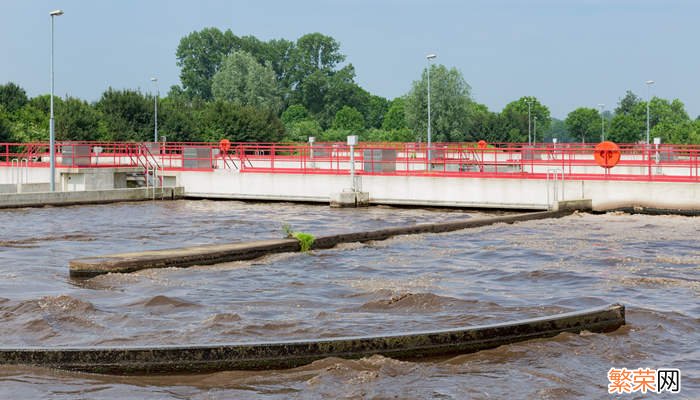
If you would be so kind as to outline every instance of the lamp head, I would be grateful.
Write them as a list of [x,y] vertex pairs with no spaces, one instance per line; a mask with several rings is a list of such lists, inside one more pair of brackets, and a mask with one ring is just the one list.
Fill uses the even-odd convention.
[[426,59],[431,60],[435,59],[438,56],[435,54],[431,53],[426,56]]
[[645,82],[647,85],[651,85],[655,83],[653,80],[649,80]]
[[58,9],[50,12],[50,16],[54,17],[55,16],[60,16],[64,14],[64,11],[62,10]]

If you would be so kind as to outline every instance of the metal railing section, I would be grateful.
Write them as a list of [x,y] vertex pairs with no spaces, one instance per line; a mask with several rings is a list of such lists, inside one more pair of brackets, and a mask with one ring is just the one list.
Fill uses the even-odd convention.
[[[359,143],[354,149],[356,175],[430,176],[535,179],[546,180],[555,168],[570,180],[622,180],[696,182],[700,181],[700,145],[662,145],[620,144],[621,160],[614,168],[606,169],[597,165],[593,156],[595,144],[567,143],[529,145],[520,143],[493,143],[482,149],[474,143],[436,143],[429,150],[424,143]],[[159,173],[166,171],[209,171],[221,169],[245,173],[324,174],[350,174],[350,148],[344,143],[285,144],[281,143],[232,143],[225,150],[216,143],[195,142],[127,143],[84,142],[58,142],[56,146],[57,168],[75,168],[126,167],[150,169],[157,165]],[[27,159],[27,167],[46,167],[49,163],[49,145],[45,143],[0,143],[0,165],[10,166],[13,159]],[[428,159],[428,149],[433,157]]]

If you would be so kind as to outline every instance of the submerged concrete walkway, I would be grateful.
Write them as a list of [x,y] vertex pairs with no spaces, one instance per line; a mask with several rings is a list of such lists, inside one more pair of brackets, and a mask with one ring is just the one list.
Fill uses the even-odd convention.
[[[70,276],[75,277],[89,277],[107,273],[126,273],[150,268],[187,267],[197,265],[208,265],[226,262],[252,259],[269,254],[300,251],[300,245],[296,239],[274,239],[241,243],[221,244],[171,249],[115,254],[74,259],[69,262]],[[501,223],[513,223],[521,221],[555,218],[571,214],[575,209],[564,205],[557,211],[536,212],[513,215],[482,218],[473,218],[457,221],[421,224],[404,227],[396,227],[377,230],[316,237],[311,249],[328,249],[342,243],[362,242],[384,240],[394,236],[403,235],[446,232]],[[581,202],[575,202],[573,206],[580,206]]]
[[26,348],[14,349],[0,348],[0,364],[29,365],[89,372],[119,374],[143,374],[185,372],[189,373],[241,369],[249,370],[291,368],[307,364],[326,357],[359,358],[377,354],[398,359],[416,359],[469,353],[531,339],[552,337],[564,332],[578,333],[584,330],[597,333],[612,331],[625,324],[625,307],[615,303],[609,306],[507,323],[423,332],[378,336],[330,338],[276,342],[223,344],[186,346],[50,348]]

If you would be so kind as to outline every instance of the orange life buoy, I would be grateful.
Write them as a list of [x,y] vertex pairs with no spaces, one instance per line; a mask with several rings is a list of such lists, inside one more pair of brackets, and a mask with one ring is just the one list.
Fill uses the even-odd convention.
[[220,149],[222,153],[227,153],[230,148],[231,144],[229,140],[227,139],[221,139],[219,143],[219,149]]
[[479,149],[483,149],[487,148],[487,142],[483,140],[479,140],[477,144],[477,145]]
[[613,142],[608,141],[604,141],[595,146],[594,157],[598,165],[604,168],[611,168],[615,166],[620,161],[621,155],[619,146]]

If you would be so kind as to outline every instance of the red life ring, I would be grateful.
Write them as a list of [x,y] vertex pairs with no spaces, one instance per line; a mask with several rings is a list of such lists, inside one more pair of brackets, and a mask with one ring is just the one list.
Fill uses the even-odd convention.
[[594,157],[598,165],[604,168],[611,168],[615,166],[620,161],[621,155],[620,150],[618,145],[612,142],[608,141],[604,141],[595,146]]
[[219,149],[220,149],[222,153],[227,153],[230,148],[231,144],[229,140],[227,139],[221,139],[219,143]]

